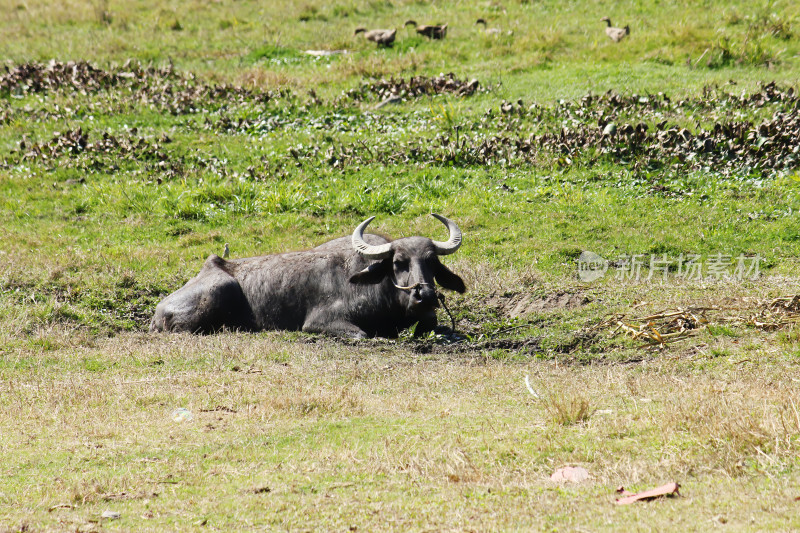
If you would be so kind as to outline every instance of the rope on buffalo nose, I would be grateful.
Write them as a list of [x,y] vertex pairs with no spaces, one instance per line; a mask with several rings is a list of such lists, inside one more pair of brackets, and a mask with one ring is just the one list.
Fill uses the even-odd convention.
[[456,325],[455,320],[445,302],[445,295],[438,291],[437,292],[437,297],[441,303],[444,309],[448,315],[451,321],[451,328],[454,334],[456,330]]

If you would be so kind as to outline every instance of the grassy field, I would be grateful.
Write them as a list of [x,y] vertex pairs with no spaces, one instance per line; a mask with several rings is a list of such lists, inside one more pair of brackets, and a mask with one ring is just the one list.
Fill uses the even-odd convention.
[[[800,530],[800,289],[800,86],[800,8],[792,2],[445,2],[370,0],[271,2],[244,0],[160,2],[0,0],[0,239],[0,531],[397,530],[507,531]],[[306,248],[349,233],[367,216],[378,216],[370,227],[390,235],[445,237],[430,211],[455,219],[464,232],[465,245],[445,262],[468,282],[467,294],[447,296],[458,334],[351,342],[293,332],[223,333],[207,336],[149,334],[148,323],[158,301],[196,274],[206,257],[229,244],[233,258]],[[674,480],[682,496],[624,507],[615,505],[617,486],[642,491]],[[359,26],[398,28],[395,46],[380,49],[352,31]],[[450,24],[446,40],[429,41],[401,25],[407,20]],[[608,259],[606,275],[592,282],[578,276],[582,251]],[[549,476],[562,466],[583,466],[591,478],[579,484],[555,484]],[[602,15],[632,31],[620,44],[605,37]],[[331,56],[311,56],[307,50],[347,50]],[[473,24],[481,16],[495,34]]]

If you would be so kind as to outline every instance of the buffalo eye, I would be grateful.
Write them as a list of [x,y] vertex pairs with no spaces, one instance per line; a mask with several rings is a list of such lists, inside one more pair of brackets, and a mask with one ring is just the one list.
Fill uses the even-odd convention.
[[394,266],[396,270],[403,271],[408,270],[409,265],[409,261],[406,259],[395,259],[394,262]]

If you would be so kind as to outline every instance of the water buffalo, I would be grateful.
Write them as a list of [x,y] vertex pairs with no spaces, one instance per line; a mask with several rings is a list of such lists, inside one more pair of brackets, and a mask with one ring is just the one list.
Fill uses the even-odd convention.
[[462,233],[456,224],[443,216],[431,214],[447,226],[450,238],[444,243],[417,236],[390,241],[382,237],[363,233],[374,216],[362,222],[349,237],[335,239],[310,250],[231,260],[212,255],[205,262],[199,274],[158,304],[150,326],[150,331],[179,331],[197,333],[210,333],[224,328],[255,331],[268,329],[297,330],[359,338],[370,336],[395,337],[401,331],[417,323],[416,334],[430,331],[437,325],[436,310],[438,302],[434,281],[444,288],[463,293],[466,289],[463,280],[439,261],[439,256],[455,253],[461,245]]

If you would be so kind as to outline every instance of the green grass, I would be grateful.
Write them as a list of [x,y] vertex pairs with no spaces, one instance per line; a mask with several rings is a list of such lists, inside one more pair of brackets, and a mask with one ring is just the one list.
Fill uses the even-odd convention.
[[[200,530],[204,529],[559,530],[709,529],[723,523],[736,529],[783,530],[799,527],[792,509],[798,478],[798,335],[794,317],[767,307],[772,299],[797,293],[800,276],[800,160],[797,151],[798,9],[790,2],[621,2],[508,2],[502,4],[342,0],[334,2],[0,2],[3,70],[0,74],[0,425],[0,530]],[[464,342],[451,345],[444,336],[349,343],[297,333],[225,333],[204,337],[146,334],[156,303],[196,274],[205,259],[229,243],[233,258],[300,249],[346,234],[369,215],[377,232],[444,238],[430,211],[452,217],[464,231],[465,245],[446,263],[465,278],[470,292],[447,297]],[[705,265],[718,255],[759,257],[762,276],[754,280],[681,279],[674,264],[666,279],[623,279],[616,263],[595,283],[580,282],[575,262],[587,249],[608,259],[697,256]],[[625,334],[619,323],[640,326],[647,315],[688,307],[708,307],[709,320],[689,338],[658,348]],[[683,497],[618,509],[613,489],[643,490],[670,481],[680,482]],[[380,50],[352,32],[356,26],[399,28],[395,46]],[[450,24],[446,40],[428,41],[399,26],[407,19]],[[582,485],[555,486],[548,475],[565,464],[586,466],[593,478]],[[603,34],[602,15],[633,31],[617,45]],[[452,72],[460,86],[443,90],[434,77]],[[191,410],[192,421],[176,423],[170,415],[177,406]],[[473,23],[480,16],[501,33],[485,35]],[[303,51],[345,49],[349,53],[317,58]],[[480,86],[471,96],[457,91],[474,78]],[[100,519],[105,509],[122,512],[120,521]],[[528,375],[538,399],[525,390]],[[395,93],[402,101],[379,105]]]

